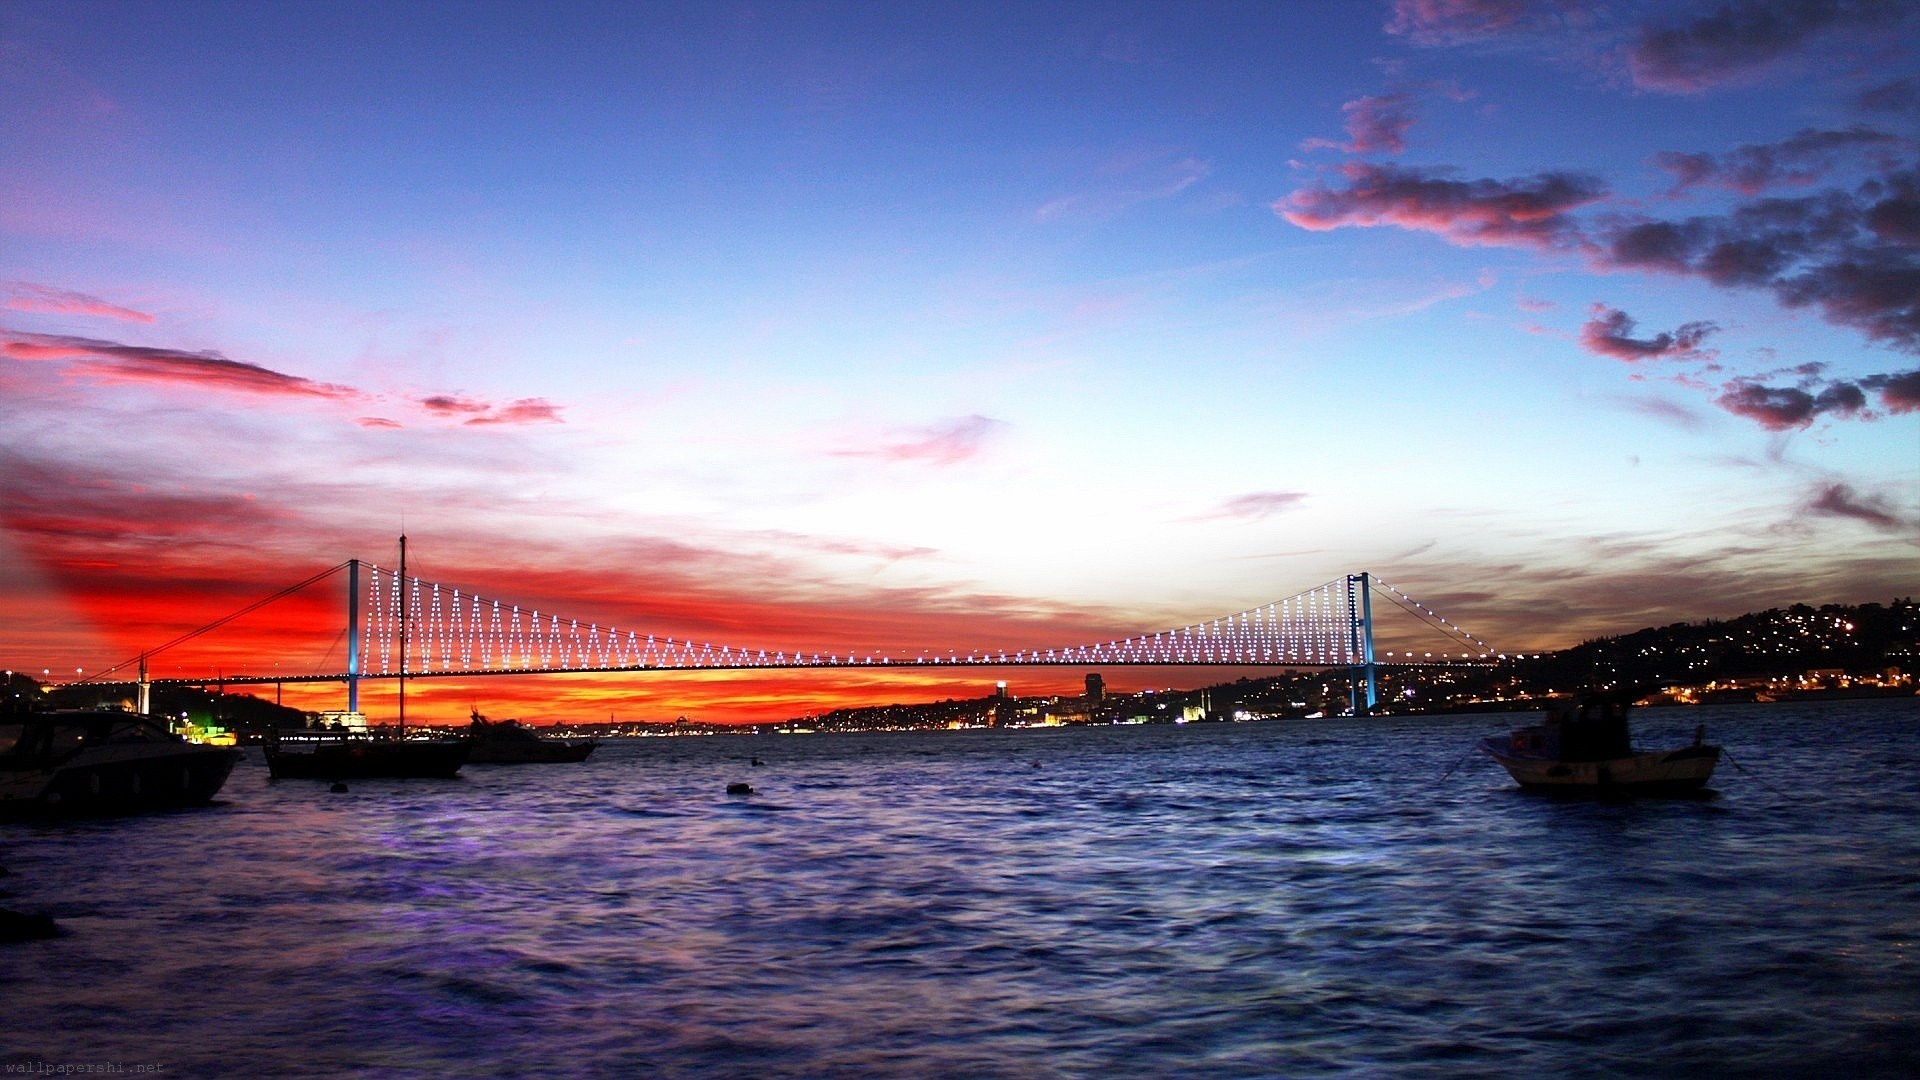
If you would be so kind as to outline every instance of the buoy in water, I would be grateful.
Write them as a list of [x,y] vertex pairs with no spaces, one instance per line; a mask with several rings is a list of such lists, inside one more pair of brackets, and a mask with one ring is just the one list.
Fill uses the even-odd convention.
[[753,756],[751,759],[751,765],[756,766],[762,766],[765,764],[763,760]]
[[742,782],[736,782],[728,785],[727,789],[727,793],[731,795],[745,795],[752,794],[753,790],[749,784]]
[[347,793],[349,789],[347,785],[343,782],[336,781],[330,786],[330,793]]

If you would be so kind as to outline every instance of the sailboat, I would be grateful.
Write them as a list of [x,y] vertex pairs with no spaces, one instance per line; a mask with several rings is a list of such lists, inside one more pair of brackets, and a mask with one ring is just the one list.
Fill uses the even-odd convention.
[[[408,605],[402,600],[399,623],[402,672],[399,681],[398,732],[391,735],[348,730],[303,728],[290,731],[270,730],[262,744],[272,778],[339,780],[377,778],[454,778],[467,759],[472,745],[463,738],[407,738],[405,728],[406,659],[409,644]],[[399,580],[406,586],[406,536],[401,535]]]

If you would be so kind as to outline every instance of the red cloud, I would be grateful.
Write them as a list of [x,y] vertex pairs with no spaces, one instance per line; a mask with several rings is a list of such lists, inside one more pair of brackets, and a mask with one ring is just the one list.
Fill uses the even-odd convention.
[[1468,246],[1517,246],[1560,250],[1577,246],[1580,234],[1567,213],[1606,197],[1606,189],[1597,178],[1572,173],[1549,173],[1516,181],[1448,179],[1419,170],[1352,162],[1341,169],[1349,183],[1343,190],[1319,186],[1297,191],[1274,207],[1288,222],[1317,232],[1347,226],[1389,225],[1434,233],[1456,244]]
[[872,450],[849,450],[836,452],[836,456],[853,457],[872,457],[898,461],[925,461],[940,465],[952,465],[971,458],[980,452],[997,431],[1006,426],[1005,422],[975,414],[935,424],[909,432],[910,438]]
[[155,316],[117,305],[86,294],[17,281],[6,284],[6,290],[12,294],[6,302],[6,307],[14,310],[63,314],[75,314],[149,324],[155,322]]
[[68,336],[8,332],[0,340],[0,353],[19,359],[47,360],[64,359],[80,361],[77,370],[102,381],[192,385],[198,387],[253,394],[352,399],[364,396],[350,387],[323,383],[226,358],[216,352],[192,352]]
[[1595,303],[1593,308],[1594,318],[1581,327],[1580,343],[1594,353],[1631,363],[1651,359],[1700,359],[1698,346],[1703,339],[1718,328],[1711,322],[1693,322],[1685,324],[1672,333],[1661,333],[1649,339],[1636,339],[1631,336],[1635,328],[1635,321],[1623,311]]

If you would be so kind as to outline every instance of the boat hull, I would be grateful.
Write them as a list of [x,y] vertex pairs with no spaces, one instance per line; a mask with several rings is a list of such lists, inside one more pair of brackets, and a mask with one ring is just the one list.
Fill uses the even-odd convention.
[[205,746],[156,744],[103,747],[77,755],[56,766],[0,770],[0,819],[126,815],[204,805],[213,800],[242,756],[238,749]]
[[354,739],[306,741],[284,736],[264,746],[271,776],[276,779],[310,779],[335,780],[386,778],[454,778],[468,759],[469,745],[460,740],[404,740]]
[[1709,781],[1722,752],[1719,746],[1698,745],[1660,751],[1642,751],[1623,756],[1591,761],[1566,761],[1542,755],[1514,751],[1504,740],[1486,739],[1479,747],[1523,787],[1536,789],[1663,793],[1682,793],[1700,790]]

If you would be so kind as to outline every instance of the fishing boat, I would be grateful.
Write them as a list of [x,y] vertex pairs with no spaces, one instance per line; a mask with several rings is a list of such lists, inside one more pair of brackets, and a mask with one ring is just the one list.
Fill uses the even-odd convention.
[[512,764],[578,762],[586,760],[598,744],[592,739],[560,739],[544,737],[528,726],[512,719],[497,721],[490,720],[476,710],[472,710],[467,738],[472,750],[466,760],[475,764]]
[[100,709],[11,712],[0,718],[0,818],[120,815],[206,804],[218,793],[243,753],[235,748],[193,744],[171,731],[163,721],[141,713]]
[[[269,731],[263,740],[263,748],[272,778],[342,780],[374,778],[454,778],[467,759],[471,747],[466,739],[406,737],[406,659],[410,642],[407,608],[403,604],[399,620],[402,669],[398,682],[398,723],[395,733],[373,733],[362,730],[307,728]],[[399,581],[406,581],[406,536],[399,537]]]
[[1704,727],[1697,728],[1692,745],[1653,751],[1632,746],[1628,722],[1630,700],[1621,695],[1587,697],[1548,711],[1541,723],[1513,730],[1508,736],[1481,739],[1479,748],[1500,765],[1525,789],[1659,794],[1698,791],[1709,781],[1723,748],[1705,743]]

